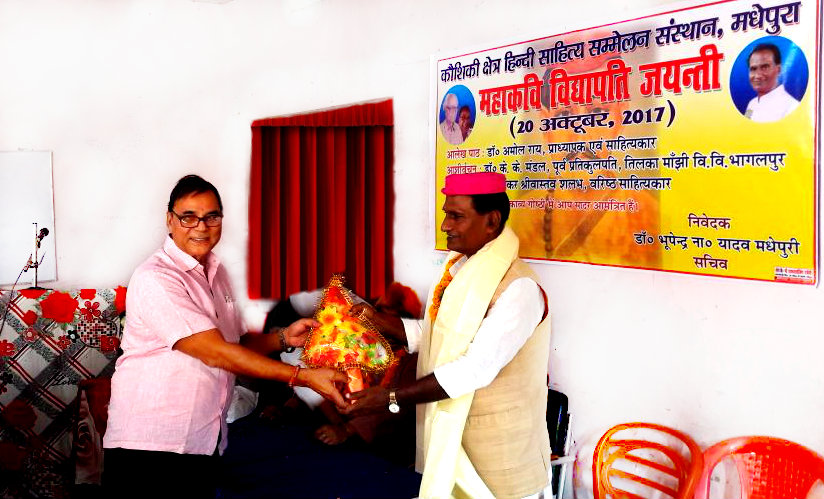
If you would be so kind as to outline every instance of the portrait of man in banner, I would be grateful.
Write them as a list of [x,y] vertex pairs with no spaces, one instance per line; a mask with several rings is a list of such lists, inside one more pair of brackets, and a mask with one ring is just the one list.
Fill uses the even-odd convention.
[[747,118],[758,123],[769,123],[783,119],[798,107],[805,93],[808,79],[808,69],[806,59],[801,49],[788,39],[780,36],[770,36],[758,39],[749,45],[741,52],[736,60],[731,73],[731,95],[737,108]]
[[[614,180],[632,174],[639,176],[657,176],[658,168],[633,171],[618,171],[618,165],[623,165],[626,154],[633,157],[656,156],[655,125],[634,126],[630,129],[622,125],[623,112],[631,107],[628,99],[603,102],[595,98],[591,104],[562,104],[552,102],[550,79],[566,78],[629,67],[628,54],[609,51],[594,56],[590,54],[588,41],[611,35],[590,32],[586,38],[567,36],[562,41],[567,47],[581,42],[586,56],[550,66],[542,73],[544,81],[540,119],[548,120],[594,114],[598,119],[606,115],[612,126],[592,127],[581,133],[570,126],[542,131],[541,137],[545,147],[546,177],[557,182],[546,191],[516,190],[514,198],[545,198],[542,216],[522,210],[514,210],[513,225],[521,237],[521,255],[541,258],[657,269],[660,265],[660,246],[656,244],[636,244],[634,233],[658,234],[660,224],[658,193],[646,190],[622,190]],[[624,139],[644,137],[645,149],[634,149]],[[558,38],[547,41],[547,46],[557,46]],[[650,49],[639,49],[648,57]],[[639,105],[639,99],[634,99],[632,105]],[[628,87],[638,88],[633,81]],[[553,71],[563,68],[563,73]]]
[[460,145],[467,139],[474,125],[475,113],[475,101],[471,92],[465,85],[455,85],[448,90],[442,99],[440,108],[438,112],[438,129],[445,141],[452,145]]

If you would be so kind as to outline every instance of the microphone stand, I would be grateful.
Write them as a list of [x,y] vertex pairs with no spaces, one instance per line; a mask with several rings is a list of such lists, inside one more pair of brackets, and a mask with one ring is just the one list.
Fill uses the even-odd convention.
[[[37,257],[37,251],[40,245],[41,238],[37,229],[37,224],[35,221],[35,246],[34,255],[30,254],[28,260],[21,270],[16,279],[9,292],[9,300],[6,305],[0,325],[0,333],[5,325],[11,302],[13,292],[23,273],[27,272],[31,268],[35,268],[35,273],[33,286],[27,289],[44,289],[37,286],[37,270],[42,261],[42,259],[38,262]],[[33,255],[35,259],[31,259]]]
[[30,268],[34,268],[34,276],[33,285],[29,289],[45,289],[38,286],[38,271],[39,267],[42,262],[41,258],[38,262],[38,251],[42,240],[48,233],[48,229],[45,228],[38,232],[38,224],[34,221],[35,231],[35,238],[34,257],[32,261],[31,256],[28,264]]

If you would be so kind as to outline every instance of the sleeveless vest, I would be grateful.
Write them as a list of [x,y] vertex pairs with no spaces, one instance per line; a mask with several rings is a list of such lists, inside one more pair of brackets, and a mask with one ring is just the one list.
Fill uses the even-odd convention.
[[[463,434],[462,445],[479,476],[497,499],[518,499],[535,493],[546,487],[551,455],[546,419],[547,392],[546,375],[548,366],[550,331],[550,319],[548,313],[511,362],[504,367],[490,385],[476,391],[469,412]],[[493,295],[490,308],[511,282],[523,276],[538,281],[534,273],[521,259],[515,259]]]

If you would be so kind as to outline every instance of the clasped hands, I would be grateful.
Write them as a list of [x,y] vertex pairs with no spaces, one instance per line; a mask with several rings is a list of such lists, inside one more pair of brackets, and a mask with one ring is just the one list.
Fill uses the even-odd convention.
[[336,405],[338,412],[347,415],[356,416],[379,411],[386,411],[388,407],[389,390],[381,386],[373,386],[357,392],[348,392],[341,396],[341,386],[347,382],[348,378],[346,374],[330,368],[318,368],[314,369],[301,369],[299,378],[305,377],[305,384]]

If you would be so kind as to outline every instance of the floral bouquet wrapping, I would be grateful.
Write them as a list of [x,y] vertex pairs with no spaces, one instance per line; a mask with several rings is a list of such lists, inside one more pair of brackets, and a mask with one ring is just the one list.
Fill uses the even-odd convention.
[[309,367],[329,367],[345,371],[349,377],[348,388],[351,393],[361,390],[367,385],[370,374],[382,373],[394,362],[394,355],[388,343],[372,324],[366,319],[349,315],[353,303],[349,292],[343,285],[342,275],[334,274],[325,289],[314,317],[321,325],[311,331],[305,345],[302,359]]

